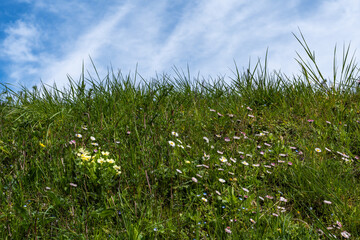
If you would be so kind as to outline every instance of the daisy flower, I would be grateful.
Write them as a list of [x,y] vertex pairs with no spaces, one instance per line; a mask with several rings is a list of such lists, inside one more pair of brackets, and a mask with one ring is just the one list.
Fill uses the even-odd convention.
[[315,148],[316,153],[317,152],[321,152],[321,149],[319,148]]
[[271,199],[273,199],[273,197],[269,195],[266,195],[266,198]]
[[209,201],[205,198],[203,197],[202,197],[202,201],[207,202]]
[[96,140],[95,137],[92,136],[90,137],[91,141],[95,141]]
[[347,239],[350,238],[351,234],[346,231],[342,231],[344,232],[341,232],[341,235],[345,238]]
[[247,166],[249,165],[250,164],[245,161],[242,161],[241,163],[246,166]]
[[105,156],[109,156],[107,155],[111,154],[107,151],[102,151],[101,154]]
[[221,183],[225,183],[226,181],[224,179],[220,178],[219,180]]
[[82,135],[80,134],[75,134],[75,137],[80,138],[82,138]]
[[227,159],[223,156],[220,158],[219,158],[221,162],[225,163],[226,161],[227,163]]
[[336,225],[340,228],[342,228],[342,226],[341,222],[337,221],[336,220]]
[[209,143],[209,139],[207,137],[203,137],[204,140],[208,143]]
[[199,181],[194,177],[192,177],[192,181],[196,183]]
[[169,141],[167,142],[171,145],[169,146],[175,147],[175,143],[173,141]]
[[111,163],[115,163],[114,159],[108,159],[107,162],[113,164]]
[[178,137],[179,136],[177,132],[173,131],[172,130],[171,134],[176,137]]
[[100,158],[96,161],[101,164],[105,162],[106,161],[102,158]]
[[232,233],[230,229],[230,227],[227,227],[225,230],[226,233],[231,234]]
[[326,204],[332,204],[332,202],[327,200],[322,201]]

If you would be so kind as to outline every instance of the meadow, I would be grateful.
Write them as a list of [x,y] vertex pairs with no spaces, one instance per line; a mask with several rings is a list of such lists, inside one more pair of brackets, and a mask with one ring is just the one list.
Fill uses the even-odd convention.
[[290,76],[267,70],[267,61],[241,71],[236,67],[230,82],[222,77],[207,80],[175,68],[173,75],[164,74],[152,79],[142,79],[140,74],[125,75],[111,71],[105,77],[85,75],[85,70],[77,82],[69,77],[69,85],[63,89],[45,85],[13,91],[9,85],[3,85],[0,104],[0,239],[7,239],[348,239],[360,239],[360,93],[359,70],[354,58],[349,55],[349,49],[344,46],[340,66],[334,61],[334,73],[331,79],[325,79],[317,66],[314,54],[301,36],[298,40],[306,52],[305,58],[297,55],[301,74]]

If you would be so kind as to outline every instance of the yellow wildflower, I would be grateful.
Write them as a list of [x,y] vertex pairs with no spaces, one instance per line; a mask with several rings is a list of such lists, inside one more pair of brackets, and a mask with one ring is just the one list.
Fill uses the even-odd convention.
[[107,162],[110,163],[114,163],[116,162],[112,159],[108,159]]
[[111,154],[107,151],[102,151],[101,154],[105,156],[109,156],[107,155]]
[[100,158],[96,161],[101,164],[105,162],[103,158]]
[[115,165],[112,167],[116,170],[120,170],[120,166],[116,165]]

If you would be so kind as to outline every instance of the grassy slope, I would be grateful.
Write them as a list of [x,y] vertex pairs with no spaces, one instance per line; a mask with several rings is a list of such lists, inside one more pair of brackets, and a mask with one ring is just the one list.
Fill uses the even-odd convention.
[[[1,172],[0,238],[5,239],[41,238],[46,239],[135,239],[140,238],[157,239],[306,239],[331,238],[331,234],[341,238],[341,232],[348,231],[353,239],[360,237],[360,216],[359,159],[360,154],[359,133],[359,91],[346,91],[345,87],[326,92],[318,86],[306,83],[308,69],[302,78],[290,79],[255,68],[252,73],[238,74],[230,86],[220,79],[214,82],[190,81],[189,77],[180,73],[172,78],[165,76],[148,84],[137,84],[129,77],[109,75],[102,81],[90,79],[72,83],[68,89],[25,89],[21,92],[4,94],[0,109],[0,166]],[[95,163],[91,164],[76,155],[81,146],[91,152],[96,148]],[[98,158],[114,159],[115,163],[97,163]],[[113,164],[121,166],[121,175],[115,175]],[[90,136],[95,137],[99,146],[92,146]],[[102,150],[110,152],[109,156],[101,155]],[[223,155],[228,162],[219,161]],[[337,220],[343,225],[337,229]],[[172,147],[168,141],[173,141],[176,146]],[[81,134],[82,138],[76,138],[74,134]],[[228,226],[232,234],[224,231]],[[325,234],[320,236],[318,228]],[[69,144],[74,139],[77,144]],[[203,137],[210,139],[208,144]]]

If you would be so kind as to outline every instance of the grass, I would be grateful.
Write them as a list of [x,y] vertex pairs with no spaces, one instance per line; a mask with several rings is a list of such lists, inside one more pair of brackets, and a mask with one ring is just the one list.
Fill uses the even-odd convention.
[[163,75],[146,82],[137,73],[133,77],[111,72],[103,78],[82,75],[79,81],[69,80],[69,86],[63,89],[43,85],[15,92],[5,84],[0,103],[0,189],[0,239],[272,239],[322,239],[345,238],[356,239],[360,237],[360,115],[358,77],[358,69],[354,59],[348,60],[349,48],[345,48],[339,77],[334,59],[334,78],[331,85],[323,83],[325,79],[316,65],[315,57],[302,36],[298,38],[311,62],[299,57],[302,75],[289,77],[277,72],[270,73],[260,62],[254,67],[242,72],[236,67],[231,84],[220,78],[210,81],[195,78],[175,68],[175,76]]

